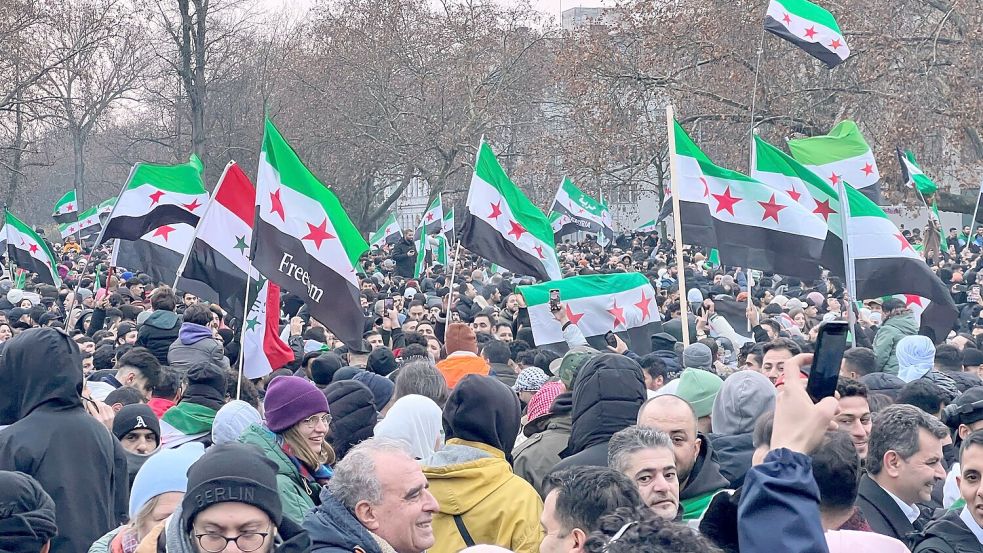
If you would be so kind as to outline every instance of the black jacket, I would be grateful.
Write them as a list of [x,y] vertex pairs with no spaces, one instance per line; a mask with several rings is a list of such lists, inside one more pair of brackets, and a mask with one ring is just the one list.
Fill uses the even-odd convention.
[[755,449],[753,445],[752,433],[731,435],[711,434],[709,438],[712,449],[716,455],[719,471],[729,483],[731,488],[739,488],[743,483],[746,472],[750,469],[752,462],[752,457]]
[[168,352],[171,345],[177,339],[182,322],[182,317],[171,311],[156,311],[150,315],[138,330],[137,345],[149,349],[162,365],[168,365]]
[[889,396],[892,400],[896,399],[900,390],[906,383],[897,376],[882,372],[875,372],[861,377],[861,382],[868,387],[869,393],[880,393]]
[[414,278],[416,257],[415,253],[411,256],[410,251],[416,252],[416,247],[413,241],[404,238],[395,244],[391,252],[391,257],[394,261],[396,266],[395,271],[396,274],[405,278]]
[[307,514],[304,519],[303,526],[310,538],[312,544],[311,553],[349,553],[360,550],[366,553],[382,553],[381,549],[371,534],[354,516],[346,507],[342,504],[325,488],[321,495],[321,504]]
[[477,314],[481,312],[482,308],[469,297],[461,295],[455,304],[455,311],[457,311],[463,321],[471,322]]
[[899,540],[909,545],[910,535],[915,532],[915,528],[908,520],[895,501],[868,475],[864,474],[860,481],[856,506],[860,508],[869,525],[873,531]]
[[628,357],[617,354],[598,354],[584,365],[574,385],[571,433],[567,448],[559,455],[563,458],[553,470],[584,466],[607,466],[607,444],[613,434],[636,423],[638,410],[646,398],[646,391],[640,366]]
[[942,517],[928,524],[914,550],[915,553],[977,553],[983,551],[983,547],[972,532],[960,518],[961,510],[949,511]]
[[700,433],[701,447],[695,463],[691,470],[686,483],[680,487],[680,502],[723,489],[727,488],[729,484],[728,480],[723,476],[711,443],[707,436]]
[[65,333],[50,327],[28,330],[8,342],[0,359],[0,382],[5,383],[0,398],[0,425],[11,425],[0,433],[0,470],[21,471],[36,478],[55,502],[58,534],[50,543],[52,553],[74,553],[86,550],[104,534],[124,522],[128,509],[128,486],[127,463],[123,448],[107,429],[83,409],[81,397],[82,385],[81,357],[78,348]]
[[372,437],[378,417],[372,391],[365,385],[354,380],[344,380],[331,383],[324,391],[332,416],[328,440],[340,461],[353,446],[364,440]]

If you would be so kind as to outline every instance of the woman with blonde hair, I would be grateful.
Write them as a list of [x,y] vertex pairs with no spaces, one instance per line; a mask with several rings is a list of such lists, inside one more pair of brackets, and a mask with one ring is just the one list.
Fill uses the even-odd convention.
[[326,397],[313,383],[303,378],[291,376],[278,376],[269,383],[264,401],[266,425],[251,425],[240,435],[239,442],[256,446],[277,465],[277,484],[283,507],[283,514],[300,525],[306,512],[318,505],[321,486],[327,483],[333,473],[329,466],[335,462],[335,454],[327,440],[331,418]]

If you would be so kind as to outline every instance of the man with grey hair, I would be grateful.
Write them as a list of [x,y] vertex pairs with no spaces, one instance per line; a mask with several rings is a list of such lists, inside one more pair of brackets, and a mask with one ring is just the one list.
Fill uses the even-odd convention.
[[438,503],[429,492],[427,479],[405,443],[398,440],[376,437],[363,441],[350,450],[336,466],[326,490],[322,491],[320,505],[306,515],[303,526],[312,540],[311,553],[327,553],[361,551],[368,553],[382,553],[389,550],[398,553],[421,553],[434,545],[435,540],[432,525],[433,514],[438,511]]
[[608,442],[608,463],[609,467],[627,476],[636,486],[645,504],[659,517],[668,520],[675,520],[679,512],[679,482],[676,469],[674,448],[668,435],[656,429],[637,425],[633,425],[615,433]]
[[869,440],[866,462],[867,474],[861,477],[857,504],[874,532],[907,542],[907,535],[921,530],[925,521],[917,504],[930,501],[933,487],[937,481],[944,479],[946,474],[942,466],[942,442],[948,435],[948,430],[939,420],[910,405],[892,405],[878,413],[874,420]]
[[429,398],[442,407],[446,401],[449,393],[445,379],[433,362],[425,358],[416,358],[403,363],[397,372],[392,400],[393,403],[404,396],[411,395],[421,395]]

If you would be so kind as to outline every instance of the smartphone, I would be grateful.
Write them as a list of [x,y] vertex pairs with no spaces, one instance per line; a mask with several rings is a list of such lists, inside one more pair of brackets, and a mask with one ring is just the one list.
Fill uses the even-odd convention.
[[560,293],[558,289],[549,289],[549,307],[552,312],[556,312],[560,310]]
[[395,307],[394,306],[394,299],[390,297],[391,298],[385,298],[384,303],[384,307],[386,311],[387,312]]
[[807,391],[814,402],[834,395],[838,380],[842,358],[845,351],[849,326],[847,322],[839,321],[829,321],[822,324],[819,331],[816,348],[807,385]]
[[605,341],[609,346],[613,347],[617,347],[617,338],[613,331],[608,331],[604,337]]

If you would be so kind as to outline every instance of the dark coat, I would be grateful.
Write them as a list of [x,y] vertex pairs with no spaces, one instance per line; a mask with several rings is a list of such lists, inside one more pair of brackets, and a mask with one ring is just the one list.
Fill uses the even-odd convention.
[[160,310],[152,313],[138,329],[137,345],[148,348],[162,365],[167,365],[168,350],[172,343],[177,339],[182,320],[180,316],[173,312]]
[[396,266],[395,271],[396,274],[405,278],[414,278],[416,255],[408,253],[411,251],[415,252],[416,247],[413,241],[404,238],[395,244],[391,252],[391,257],[394,261]]
[[356,519],[354,515],[325,488],[321,496],[321,504],[306,515],[302,525],[311,539],[311,553],[349,553],[360,550],[366,553],[382,553],[381,549],[369,531]]
[[753,454],[755,449],[753,445],[752,432],[743,434],[729,435],[711,434],[709,438],[712,449],[715,453],[720,472],[729,483],[731,488],[737,488],[742,485],[747,471],[751,467]]
[[28,330],[7,342],[0,363],[0,382],[4,382],[4,391],[0,395],[0,425],[11,425],[0,433],[0,470],[20,471],[35,477],[55,502],[58,534],[50,543],[52,553],[74,553],[86,550],[105,533],[121,524],[127,517],[128,486],[127,463],[123,448],[107,429],[83,409],[81,394],[83,381],[79,349],[66,334],[51,327]]
[[909,535],[915,531],[914,526],[908,520],[895,501],[868,475],[864,474],[861,478],[856,504],[861,510],[872,530],[877,533],[898,539],[904,543],[909,543]]
[[943,516],[927,525],[921,537],[913,551],[917,553],[977,553],[983,551],[983,547],[972,532],[960,518],[960,510],[949,511]]
[[324,393],[327,399],[331,415],[330,431],[328,440],[339,460],[345,456],[349,450],[360,442],[373,436],[374,428],[378,420],[378,416],[372,392],[366,385],[354,380],[342,380],[331,384],[325,388]]

